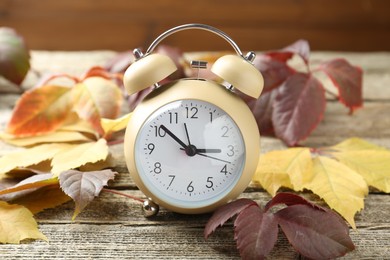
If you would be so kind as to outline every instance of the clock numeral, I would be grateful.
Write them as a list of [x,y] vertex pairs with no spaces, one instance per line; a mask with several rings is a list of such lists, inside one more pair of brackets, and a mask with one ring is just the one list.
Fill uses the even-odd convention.
[[194,187],[192,185],[193,182],[191,181],[187,187],[187,191],[191,193],[194,191]]
[[206,187],[208,188],[212,188],[213,186],[213,182],[212,181],[213,177],[209,177],[208,176],[207,181]]
[[227,164],[225,164],[223,168],[222,168],[220,172],[225,174],[226,176],[227,174]]
[[234,146],[232,145],[228,145],[229,150],[227,154],[230,158],[231,157],[235,154],[234,150]]
[[165,137],[166,133],[161,127],[162,126],[154,126],[155,134],[156,137]]
[[209,112],[210,117],[210,121],[212,124],[213,118],[213,112]]
[[173,182],[176,176],[174,175],[168,175],[169,178],[171,178],[169,185],[168,184],[167,189],[169,189],[169,188]]
[[[185,107],[186,109],[186,118],[196,119],[199,118],[195,115],[198,113],[198,109],[197,107],[193,107],[189,108],[190,107]],[[190,115],[191,113],[191,117]]]
[[154,168],[153,172],[156,174],[160,174],[162,171],[161,167],[161,163],[160,162],[156,162],[154,165],[155,168]]
[[150,154],[154,151],[155,147],[156,146],[152,143],[149,143],[147,147],[148,151],[149,149],[149,154]]
[[174,123],[173,122],[177,124],[178,122],[178,114],[177,112],[171,113],[173,112],[169,112],[170,124]]
[[229,130],[230,129],[226,126],[224,126],[220,129],[224,132],[223,133],[221,137],[229,137],[227,134]]

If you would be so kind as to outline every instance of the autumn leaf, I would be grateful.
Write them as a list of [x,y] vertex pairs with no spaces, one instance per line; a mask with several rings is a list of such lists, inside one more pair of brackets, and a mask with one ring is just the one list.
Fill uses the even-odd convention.
[[363,102],[362,95],[362,81],[363,73],[361,68],[351,65],[347,60],[343,59],[337,59],[321,63],[320,69],[324,71],[329,77],[338,90],[340,102],[351,109],[351,113],[356,109],[362,106]]
[[34,219],[32,214],[29,210],[22,206],[13,204],[9,204],[0,200],[0,243],[10,243],[19,244],[21,240],[28,239],[41,239],[47,241],[46,236],[41,233],[38,229],[37,223]]
[[325,92],[321,83],[310,74],[297,73],[287,79],[279,89],[274,101],[273,106],[272,120],[276,136],[284,141],[291,146],[295,145],[301,140],[308,136],[322,119],[324,114],[326,101],[325,98]]
[[352,138],[343,142],[328,149],[328,153],[335,157],[340,162],[347,166],[362,176],[368,185],[376,188],[381,191],[388,193],[390,192],[390,151],[382,147],[378,146],[357,138]]
[[115,119],[102,118],[101,120],[101,124],[105,133],[105,136],[109,136],[110,135],[114,132],[117,132],[122,130],[126,128],[130,119],[132,115],[132,113],[129,113],[119,118]]
[[71,198],[64,193],[59,185],[51,185],[43,187],[31,193],[27,196],[23,196],[12,201],[12,202],[25,207],[29,210],[34,214],[38,213],[44,210],[44,209],[53,208],[57,206],[61,205],[71,200]]
[[22,82],[30,68],[30,61],[29,63],[30,56],[22,37],[16,33],[13,29],[5,27],[1,27],[0,30],[0,76],[1,76],[16,84],[20,84]]
[[[278,224],[294,248],[300,254],[312,259],[330,259],[341,256],[354,249],[354,245],[349,236],[349,229],[345,222],[335,213],[314,204],[300,196],[290,193],[279,193],[267,203],[264,209],[251,200],[247,199],[240,199],[229,203],[219,208],[212,216],[206,225],[204,233],[206,239],[218,226],[222,226],[226,221],[236,215],[238,215],[234,221],[234,229],[236,244],[242,259],[265,259],[273,248],[277,240],[278,234]],[[281,209],[281,205],[287,206]]]
[[82,172],[74,170],[71,170],[63,172],[59,175],[60,185],[63,191],[75,201],[76,206],[74,214],[72,218],[74,220],[79,213],[94,199],[94,197],[98,196],[103,187],[103,186],[107,185],[108,181],[114,179],[116,173],[111,170],[107,170],[87,172]]
[[303,205],[293,205],[282,209],[275,213],[276,222],[278,223],[289,241],[298,252],[310,259],[333,259],[344,255],[355,248],[351,239],[348,235],[348,227],[341,221],[337,215],[328,212],[328,214]]
[[29,137],[19,137],[5,133],[0,133],[0,139],[9,144],[17,146],[25,146],[23,147],[47,143],[59,143],[82,142],[87,142],[92,140],[86,136],[78,132],[72,131],[65,131],[59,130],[54,132],[46,134],[33,136]]
[[57,153],[69,147],[69,144],[43,144],[29,149],[25,149],[9,153],[0,158],[0,177],[5,177],[5,173],[7,173],[15,168],[26,167],[37,164],[43,161],[52,159]]
[[244,209],[237,217],[234,223],[235,229],[235,234],[234,236],[237,241],[237,247],[240,252],[240,255],[245,259],[264,259],[273,248],[277,240],[278,232],[278,224],[275,219],[273,214],[271,214],[262,210],[255,204]]
[[[47,186],[52,185],[58,184],[58,180],[57,178],[52,176],[53,175],[49,173],[47,174],[34,175],[30,177],[23,180],[14,186],[6,189],[0,190],[0,199],[3,200],[8,201],[13,200],[19,197],[23,196],[36,190],[39,188]],[[8,195],[9,196],[4,196],[4,195]]]
[[6,132],[15,136],[22,137],[52,132],[61,126],[66,119],[71,109],[70,88],[66,87],[46,85],[39,88],[36,88],[26,91],[17,102],[10,120],[6,128]]
[[100,121],[102,117],[107,118],[116,118],[118,115],[122,99],[122,95],[117,85],[106,79],[99,77],[91,77],[86,79],[82,82],[74,86],[72,90],[73,97],[75,101],[73,108],[77,113],[81,119],[87,120],[102,137],[105,134]]
[[55,154],[51,162],[52,166],[52,172],[54,176],[58,176],[62,172],[70,169],[74,169],[79,167],[88,163],[92,163],[100,161],[106,159],[109,153],[107,143],[105,139],[100,139],[96,142],[90,142],[82,144],[72,145],[68,145],[67,149],[63,149],[63,150]]
[[277,151],[273,151],[260,156],[258,167],[253,178],[254,183],[258,183],[263,187],[273,196],[274,196],[279,188],[283,186],[284,187],[291,188],[297,191],[301,191],[305,186],[305,184],[311,180],[313,175],[312,162],[310,151],[308,148],[292,148],[287,150]]

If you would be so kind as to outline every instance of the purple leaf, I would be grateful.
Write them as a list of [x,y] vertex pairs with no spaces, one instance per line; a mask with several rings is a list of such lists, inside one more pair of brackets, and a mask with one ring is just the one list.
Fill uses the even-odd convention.
[[124,72],[131,64],[134,60],[134,56],[132,52],[133,51],[125,51],[119,53],[107,62],[104,67],[106,70],[112,73],[117,73]]
[[235,229],[235,237],[240,254],[243,259],[264,259],[272,249],[276,243],[278,232],[278,226],[273,214],[262,212],[264,211],[255,204],[244,209],[237,217],[234,223]]
[[300,141],[306,138],[318,124],[322,120],[326,104],[324,88],[320,82],[310,74],[300,73],[296,73],[287,79],[287,81],[279,88],[273,104],[273,109],[272,120],[276,136],[284,141],[291,146],[295,145]]
[[25,45],[23,38],[19,35],[12,29],[3,26],[0,30],[0,76],[2,76],[8,80],[16,84],[20,84],[25,77],[30,67],[29,58],[30,58],[29,53]]
[[273,108],[272,104],[277,93],[277,89],[276,89],[263,93],[258,99],[254,99],[248,96],[237,91],[240,96],[247,104],[251,110],[256,120],[258,126],[261,133],[267,135],[273,135],[272,112]]
[[354,249],[354,245],[349,236],[349,230],[346,224],[337,215],[330,211],[321,211],[306,205],[293,205],[278,211],[274,215],[278,223],[289,241],[298,252],[306,257],[313,259],[329,259],[339,257]]
[[253,201],[249,199],[238,199],[219,208],[214,213],[207,223],[204,232],[204,236],[206,240],[215,230],[218,226],[222,226],[225,222],[234,216],[239,213],[244,209],[252,205],[256,205],[257,206],[256,202]]
[[277,87],[281,84],[290,76],[296,72],[291,68],[284,62],[273,58],[267,55],[258,55],[254,62],[254,66],[262,73],[264,80],[264,88],[263,93],[271,90]]
[[356,109],[362,106],[363,102],[362,97],[362,71],[360,67],[353,66],[344,59],[335,59],[330,61],[322,63],[320,67],[329,77],[337,88],[339,92],[339,96],[341,103],[350,108],[351,112]]
[[326,209],[323,208],[313,203],[298,195],[291,193],[285,192],[281,192],[277,194],[266,204],[266,205],[264,210],[267,211],[274,206],[280,204],[285,204],[286,206],[299,205],[306,205],[319,210],[325,211]]

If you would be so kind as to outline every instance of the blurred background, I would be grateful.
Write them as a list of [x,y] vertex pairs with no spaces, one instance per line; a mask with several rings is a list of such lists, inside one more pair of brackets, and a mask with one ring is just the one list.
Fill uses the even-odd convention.
[[[141,47],[145,48],[161,33],[170,28],[180,24],[197,22],[211,25],[224,31],[233,38],[242,50],[268,50],[281,48],[299,39],[307,39],[314,50],[359,51],[390,51],[390,1],[386,0],[253,0],[197,0],[191,1],[175,0],[5,0],[0,0],[0,26],[11,26],[24,36],[29,48],[40,50],[98,50],[105,49],[121,51]],[[223,50],[231,50],[228,44],[214,35],[206,32],[192,30],[178,33],[166,39],[164,43],[176,46],[186,51]]]

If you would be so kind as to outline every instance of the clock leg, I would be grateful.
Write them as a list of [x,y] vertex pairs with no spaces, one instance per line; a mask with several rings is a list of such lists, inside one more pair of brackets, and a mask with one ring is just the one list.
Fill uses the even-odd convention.
[[157,215],[159,211],[159,205],[154,202],[150,199],[146,199],[143,204],[142,207],[143,212],[145,217],[152,217]]

